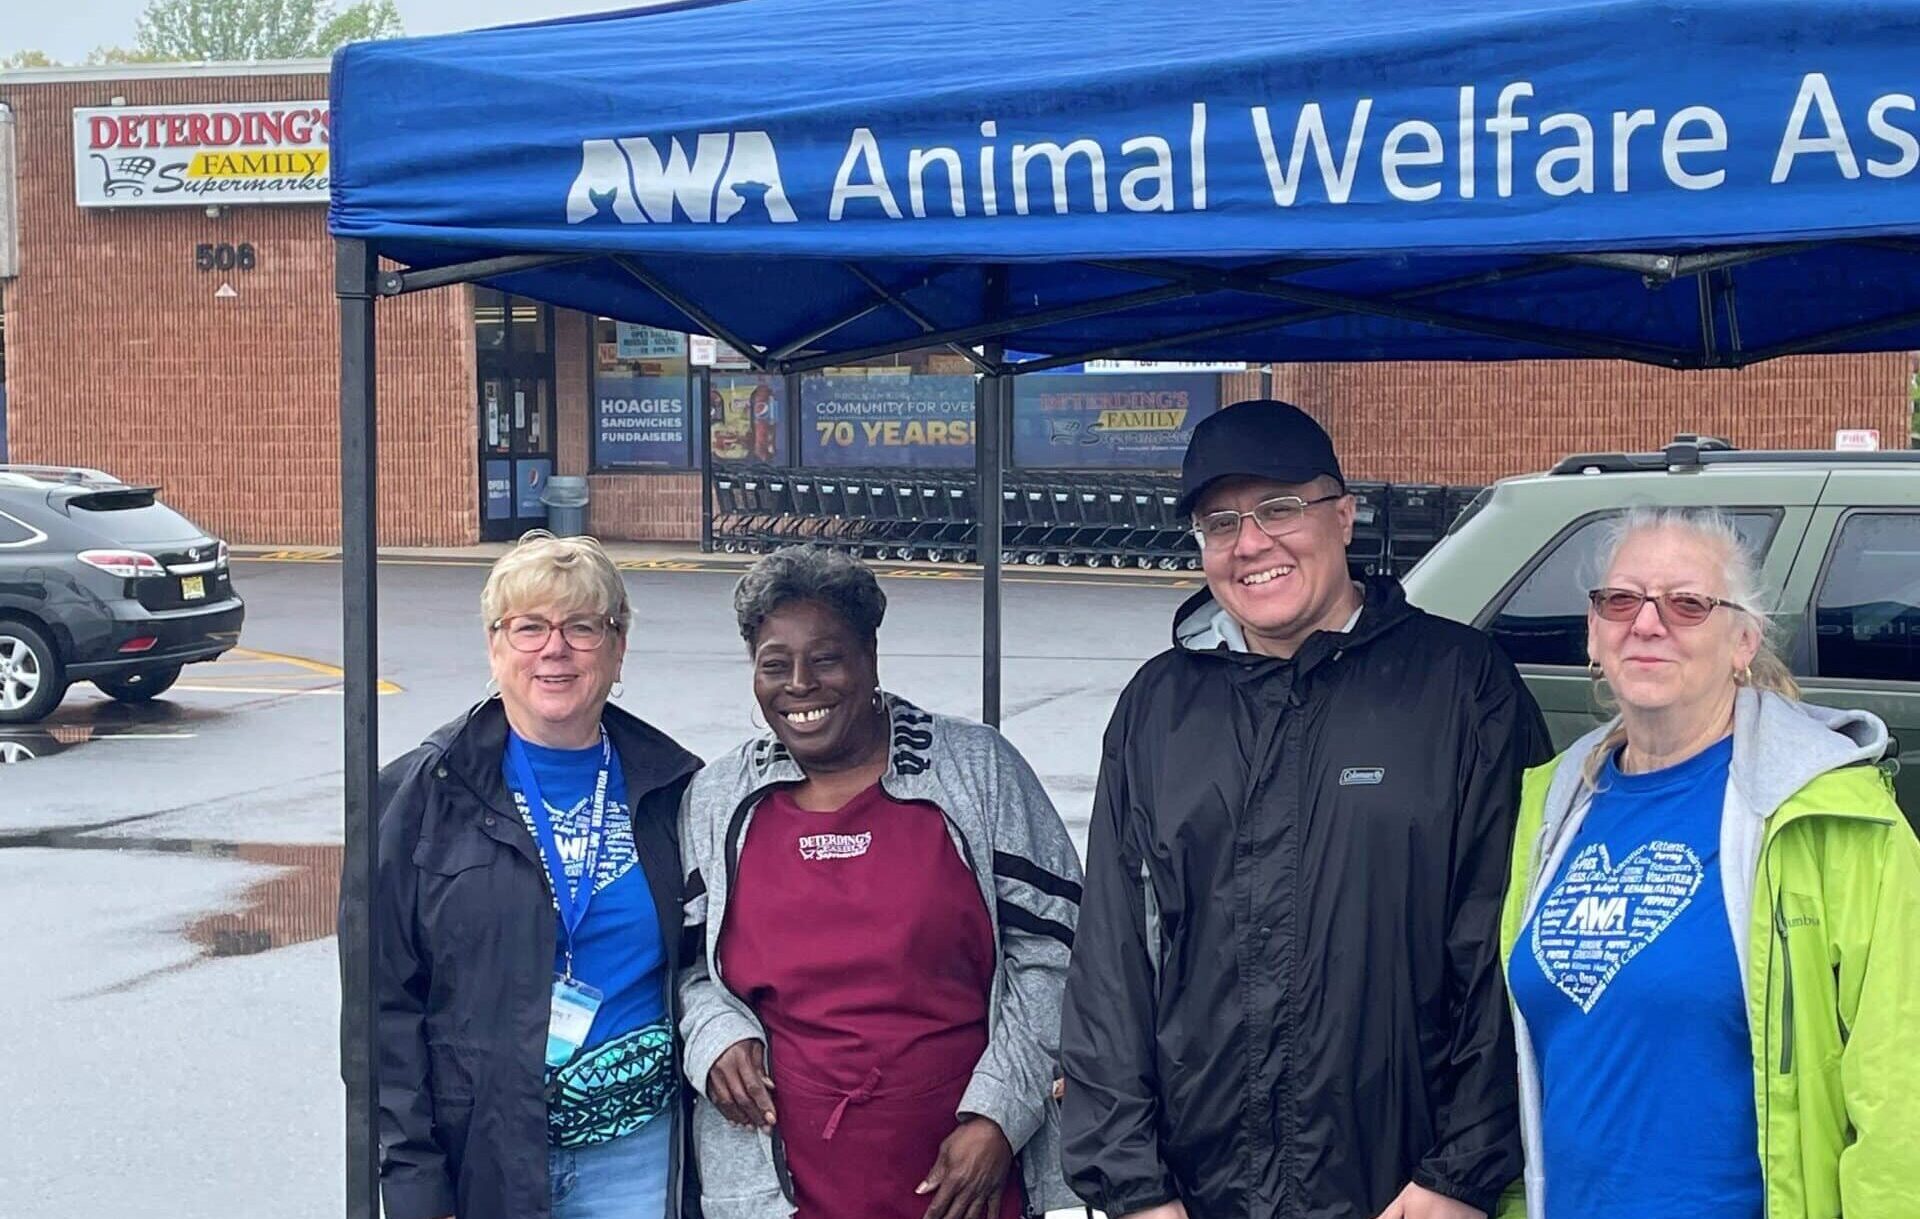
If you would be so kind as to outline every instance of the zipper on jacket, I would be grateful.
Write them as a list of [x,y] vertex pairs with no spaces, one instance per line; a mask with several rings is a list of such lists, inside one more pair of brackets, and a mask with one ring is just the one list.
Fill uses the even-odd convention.
[[[1791,1074],[1795,1047],[1793,979],[1787,925],[1784,912],[1784,894],[1776,883],[1769,865],[1772,846],[1782,827],[1770,829],[1763,847],[1761,871],[1766,880],[1772,904],[1773,941],[1783,958],[1781,1004],[1783,1035],[1777,1070],[1780,1075]],[[1890,819],[1855,813],[1815,812],[1801,815],[1794,820],[1818,817],[1834,817],[1871,824],[1892,825]],[[1767,1021],[1767,1040],[1763,1048],[1771,1060],[1771,1021]],[[1769,996],[1771,991],[1772,964],[1774,953],[1769,951],[1767,984]],[[1843,1044],[1848,1035],[1842,1026]]]
[[[940,812],[952,835],[958,840],[963,860],[975,879],[977,888],[981,879],[977,870],[970,839],[954,817],[941,807]],[[1033,1206],[1038,1193],[1035,1182],[1027,1177],[1028,1159],[1023,1150],[1015,1152],[1010,1172],[1019,1174],[1029,1206]],[[994,985],[990,989],[990,999],[988,1015],[989,1037],[993,1035],[999,1022],[1000,979],[1003,969],[996,966]],[[1000,927],[1000,914],[989,900],[989,917],[997,938]],[[783,1147],[776,1143],[776,1170],[786,1171]],[[988,877],[988,892],[995,892],[995,886]],[[996,942],[995,953],[998,961],[1000,950]],[[788,1185],[789,1200],[792,1201],[792,1190]],[[1056,1059],[1055,1072],[1059,1070]]]
[[[1763,1008],[1770,1002],[1776,950],[1784,954],[1788,945],[1784,913],[1784,896],[1772,872],[1770,864],[1772,847],[1785,825],[1768,824],[1758,871],[1765,884],[1773,912],[1773,936],[1769,939]],[[1783,1043],[1778,1074],[1791,1074],[1793,1048],[1791,961],[1783,961],[1783,990],[1782,1003]],[[1773,1089],[1768,1086],[1761,1089],[1764,1111],[1759,1115],[1762,1137],[1762,1173],[1764,1182],[1771,1174],[1771,1104]],[[1824,812],[1802,814],[1801,817],[1833,817],[1885,825],[1893,824],[1892,820],[1863,814]],[[1772,1021],[1763,1018],[1762,1062],[1770,1062],[1772,1057]],[[1763,1190],[1763,1217],[1771,1219],[1772,1190],[1767,1188]]]
[[[1780,1074],[1785,1075],[1791,1072],[1794,1046],[1793,979],[1790,959],[1785,962],[1782,975],[1783,981],[1782,1015],[1783,1031],[1783,1041],[1778,1070]],[[1779,950],[1783,957],[1789,954],[1786,924],[1784,914],[1784,895],[1776,891],[1773,914],[1774,929],[1778,942]]]

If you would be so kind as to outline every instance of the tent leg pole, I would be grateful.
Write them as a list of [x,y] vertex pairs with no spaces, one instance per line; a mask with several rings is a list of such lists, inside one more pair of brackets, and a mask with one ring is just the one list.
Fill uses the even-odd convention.
[[[982,635],[982,722],[998,729],[1001,719],[1002,622],[1001,613],[1001,559],[1003,504],[1002,494],[1004,401],[1011,391],[1011,379],[1003,374],[982,378],[976,412],[976,446],[978,538],[976,548],[983,570]],[[1005,351],[998,343],[986,347],[986,359],[993,367],[1001,367]]]
[[713,418],[711,406],[711,369],[703,369],[697,378],[694,388],[699,401],[697,439],[700,447],[701,512],[699,545],[701,554],[709,554],[714,552],[714,457],[711,446]]
[[336,241],[336,291],[340,312],[341,531],[343,551],[344,658],[344,844],[340,945],[342,992],[342,1072],[346,1090],[346,1214],[349,1219],[379,1219],[378,1123],[373,972],[370,907],[377,867],[375,816],[377,769],[376,390],[375,320],[377,256],[365,241],[344,238]]

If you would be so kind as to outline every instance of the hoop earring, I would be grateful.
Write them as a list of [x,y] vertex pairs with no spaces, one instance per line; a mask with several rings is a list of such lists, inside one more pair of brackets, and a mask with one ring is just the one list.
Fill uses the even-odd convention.
[[1600,664],[1596,661],[1590,661],[1587,669],[1589,680],[1597,684],[1604,679],[1604,674]]
[[886,710],[884,693],[877,684],[872,694],[872,706],[876,714],[884,715]]
[[616,700],[624,696],[624,682],[616,680],[611,687],[610,693],[612,698]]
[[1736,674],[1736,684],[1742,685],[1751,686],[1753,681],[1753,676],[1750,664],[1743,667],[1741,671]]

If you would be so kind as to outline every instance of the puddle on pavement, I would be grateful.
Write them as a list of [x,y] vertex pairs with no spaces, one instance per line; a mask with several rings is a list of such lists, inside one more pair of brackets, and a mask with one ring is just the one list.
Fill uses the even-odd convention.
[[186,938],[200,949],[200,959],[252,955],[329,937],[335,934],[343,847],[329,844],[254,844],[192,839],[102,837],[97,831],[141,818],[81,827],[67,827],[0,836],[0,849],[26,847],[60,850],[106,850],[122,852],[201,856],[268,866],[278,870],[248,886],[227,909],[202,915],[183,928]]
[[231,859],[279,867],[282,871],[249,887],[241,896],[242,910],[205,915],[187,928],[187,937],[211,957],[248,955],[304,943],[335,934],[343,851],[338,845],[306,845],[242,844],[233,849]]
[[[108,698],[86,683],[78,684],[49,718],[36,724],[0,725],[0,766],[46,758],[84,745],[113,738],[159,740],[192,738],[204,727],[252,707],[301,696],[339,694],[344,680],[337,666],[302,657],[238,647],[215,662],[190,666],[176,687],[147,704],[123,703]],[[378,687],[381,694],[398,694],[402,688],[384,679]]]
[[191,706],[162,699],[147,704],[126,704],[104,699],[69,698],[49,719],[32,725],[0,725],[0,765],[46,758],[97,741],[121,736],[129,739],[191,737],[201,725],[220,718],[224,711],[206,706]]

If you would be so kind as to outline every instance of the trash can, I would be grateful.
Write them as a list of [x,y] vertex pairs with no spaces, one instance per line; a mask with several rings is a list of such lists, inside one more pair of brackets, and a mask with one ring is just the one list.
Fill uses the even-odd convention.
[[586,519],[589,494],[586,477],[555,475],[549,478],[539,498],[548,510],[548,529],[558,537],[582,536],[586,531]]

